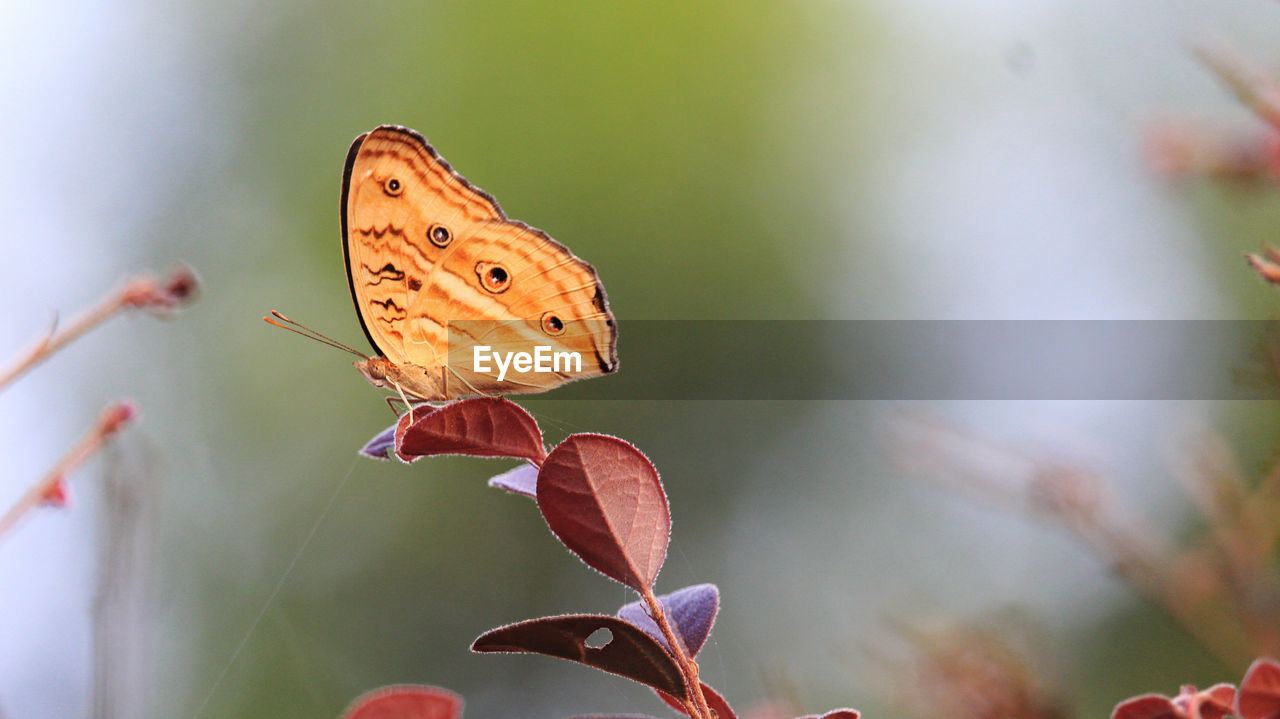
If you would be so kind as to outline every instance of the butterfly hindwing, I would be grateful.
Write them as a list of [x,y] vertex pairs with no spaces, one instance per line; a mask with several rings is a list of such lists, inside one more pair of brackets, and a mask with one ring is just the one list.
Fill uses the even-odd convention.
[[[617,367],[615,326],[602,286],[593,268],[539,230],[515,221],[483,223],[443,260],[434,273],[443,279],[432,283],[429,294],[421,295],[411,314],[442,316],[449,318],[449,365],[454,375],[480,393],[514,393],[543,391],[571,380],[611,373]],[[521,371],[513,366],[499,378],[492,360],[487,373],[475,365],[477,347],[488,353],[540,353],[547,361]]]

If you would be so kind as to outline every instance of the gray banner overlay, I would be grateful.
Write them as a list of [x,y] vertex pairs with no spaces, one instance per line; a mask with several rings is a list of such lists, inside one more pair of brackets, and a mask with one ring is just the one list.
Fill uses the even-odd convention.
[[[618,320],[620,369],[611,375],[572,382],[543,395],[548,399],[739,400],[857,400],[1143,400],[1276,399],[1280,394],[1275,370],[1280,359],[1280,321],[714,321]],[[475,323],[466,323],[468,334],[484,336]]]

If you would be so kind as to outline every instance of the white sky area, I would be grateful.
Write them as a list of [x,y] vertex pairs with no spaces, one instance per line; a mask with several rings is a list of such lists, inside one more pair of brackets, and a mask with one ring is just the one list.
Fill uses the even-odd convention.
[[[1204,247],[1184,209],[1145,174],[1138,151],[1143,118],[1180,112],[1244,124],[1247,117],[1189,56],[1182,41],[1219,30],[1247,55],[1275,62],[1266,49],[1280,30],[1280,4],[1269,0],[1154,3],[900,0],[878,4],[891,26],[884,53],[867,71],[878,78],[872,100],[884,107],[870,131],[884,137],[876,195],[850,205],[833,185],[831,203],[858,213],[858,227],[877,227],[887,241],[875,245],[888,277],[850,283],[832,315],[854,318],[939,319],[1215,318],[1228,312],[1211,281],[1197,273]],[[130,242],[164,199],[163,186],[179,182],[185,132],[211,132],[209,107],[235,107],[228,83],[191,86],[192,45],[160,13],[164,5],[103,2],[31,3],[6,0],[0,6],[0,137],[5,138],[5,162],[0,165],[0,286],[9,305],[0,322],[0,357],[10,356],[50,325],[53,309],[74,312],[133,270],[165,268],[172,258],[142,257]],[[72,510],[38,512],[0,542],[0,711],[16,719],[88,716],[91,681],[90,610],[94,593],[95,493],[82,480],[102,467],[97,461],[74,479]],[[7,506],[54,462],[97,414],[99,393],[76,384],[76,364],[54,360],[0,395],[0,504]],[[1083,442],[1103,463],[1131,461],[1124,453],[1154,447],[1178,420],[1153,421],[1142,407],[1095,403],[1051,403],[955,406],[955,417],[1002,436],[1059,437],[1073,425],[1115,431]],[[1038,588],[1019,583],[1020,568],[1063,549],[1012,521],[993,527],[983,516],[967,515],[952,520],[1009,537],[1007,575],[980,578],[956,591],[1030,596],[1029,602],[1065,608],[1102,590],[1079,579],[1099,573],[1088,561],[1066,555],[1062,581]],[[857,605],[857,589],[821,592],[850,604],[815,611],[847,611],[850,623],[874,623],[875,607]],[[770,537],[753,524],[742,529],[742,562],[768,556]],[[820,423],[838,426],[852,409],[835,405]],[[779,580],[764,576],[752,596],[771,597]],[[909,562],[914,546],[873,560]],[[867,258],[842,257],[855,280]],[[750,567],[728,567],[723,573],[750,582]],[[138,154],[139,137],[148,137],[155,152]],[[846,540],[874,542],[854,527]]]
[[[0,166],[0,241],[4,249],[0,280],[7,306],[0,323],[0,356],[13,357],[51,327],[58,310],[64,319],[88,306],[125,277],[150,268],[165,270],[172,259],[142,257],[136,238],[164,198],[163,187],[176,181],[181,154],[174,152],[176,139],[203,114],[193,89],[178,80],[186,65],[183,38],[149,7],[118,2],[30,3],[0,2],[0,95],[6,99],[0,127],[6,159]],[[100,457],[72,477],[71,510],[36,512],[0,541],[0,714],[23,718],[88,716],[91,681],[90,611],[94,595],[97,491],[85,478],[101,472]],[[6,468],[0,475],[0,503],[7,507],[52,465],[89,426],[107,400],[127,396],[127,388],[86,387],[78,371],[94,359],[92,335],[7,388],[0,397],[0,453]]]

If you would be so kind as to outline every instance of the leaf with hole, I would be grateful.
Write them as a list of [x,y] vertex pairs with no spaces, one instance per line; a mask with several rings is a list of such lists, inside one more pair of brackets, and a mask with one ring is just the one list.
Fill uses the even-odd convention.
[[662,646],[641,630],[615,617],[599,615],[566,615],[528,620],[487,631],[473,642],[472,650],[478,652],[516,652],[542,654],[580,663],[633,680],[673,695],[684,697],[685,691],[680,670]]
[[[689,656],[696,656],[704,644],[714,623],[719,607],[718,589],[712,584],[700,584],[690,586],[658,597],[677,637],[681,640]],[[636,601],[625,605],[619,609],[617,616],[644,630],[666,647],[667,642],[660,629],[650,616],[642,602]]]
[[450,691],[426,685],[393,685],[372,690],[358,697],[342,714],[341,719],[461,719],[463,702],[462,698]]
[[441,407],[423,416],[421,407],[414,409],[414,421],[410,425],[402,418],[403,429],[397,432],[396,447],[402,457],[414,457],[453,454],[487,457],[513,457],[540,463],[546,455],[541,432],[532,416],[517,405],[503,398],[483,397],[458,401]]
[[612,436],[593,434],[573,434],[556,447],[542,463],[537,484],[538,505],[552,532],[588,565],[609,577],[638,590],[651,588],[665,559],[671,524],[668,502],[657,472],[647,457],[628,442]]

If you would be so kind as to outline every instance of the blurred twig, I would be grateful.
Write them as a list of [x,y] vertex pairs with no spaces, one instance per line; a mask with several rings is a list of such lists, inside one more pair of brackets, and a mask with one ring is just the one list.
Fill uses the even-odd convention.
[[1250,253],[1246,255],[1247,262],[1251,265],[1261,278],[1273,284],[1280,284],[1280,252],[1269,246],[1264,248],[1262,253]]
[[1271,81],[1246,63],[1244,59],[1223,43],[1201,43],[1192,47],[1196,55],[1236,96],[1245,105],[1274,128],[1280,130],[1280,89]]
[[185,303],[198,288],[198,280],[193,270],[184,266],[177,269],[162,282],[149,275],[131,279],[58,331],[57,325],[43,338],[6,368],[0,370],[0,391],[19,376],[41,362],[59,349],[122,310],[128,308],[146,308],[158,311],[173,310]]
[[1280,527],[1273,479],[1252,492],[1230,471],[1203,471],[1221,465],[1209,462],[1198,463],[1197,496],[1209,530],[1203,545],[1177,549],[1171,536],[1122,511],[1110,497],[1103,475],[1058,461],[1041,460],[972,435],[929,415],[903,414],[897,423],[894,441],[895,455],[906,470],[988,498],[1007,508],[1015,508],[1055,522],[1068,529],[1144,597],[1167,610],[1181,626],[1215,656],[1229,665],[1247,663],[1252,657],[1280,652],[1280,588],[1269,555]]
[[945,707],[945,714],[956,719],[1062,719],[1072,715],[1058,697],[1041,683],[1030,667],[1031,652],[1016,650],[1011,640],[1021,633],[1003,621],[994,624],[945,622],[940,626],[925,627],[921,622],[889,621],[890,626],[910,650],[907,658],[893,663],[894,673],[890,683],[896,685],[897,702],[912,716],[938,717],[940,707]]
[[[1195,127],[1185,122],[1163,122],[1152,126],[1147,133],[1145,148],[1148,160],[1155,170],[1169,178],[1204,177],[1249,187],[1280,182],[1280,83],[1256,70],[1224,42],[1195,44],[1191,50],[1209,70],[1250,110],[1267,125],[1264,131],[1244,133]],[[1280,280],[1280,270],[1276,270],[1273,277],[1268,277],[1267,258],[1251,254],[1250,261],[1261,274],[1272,281]]]
[[42,504],[66,502],[66,478],[71,471],[87,459],[102,446],[106,439],[115,433],[136,416],[136,407],[125,399],[105,408],[94,425],[43,478],[31,486],[0,518],[0,539],[27,513]]

